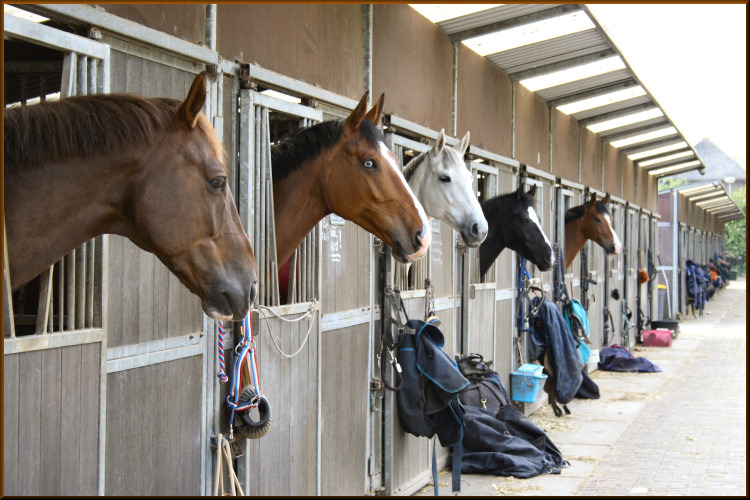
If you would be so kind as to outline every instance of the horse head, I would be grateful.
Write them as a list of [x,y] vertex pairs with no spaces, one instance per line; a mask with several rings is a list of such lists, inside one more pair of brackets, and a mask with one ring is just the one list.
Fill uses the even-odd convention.
[[404,263],[417,259],[424,255],[431,240],[431,233],[424,209],[411,190],[398,165],[396,157],[386,146],[384,137],[378,127],[383,107],[384,94],[370,111],[366,112],[367,92],[358,105],[344,122],[339,142],[330,152],[329,166],[326,170],[323,191],[328,209],[340,216],[350,220],[378,237],[393,248],[394,258]]
[[555,259],[553,249],[541,226],[540,220],[534,208],[535,200],[536,184],[532,186],[526,193],[522,184],[516,191],[493,198],[484,202],[482,208],[489,222],[489,230],[487,239],[480,248],[480,274],[484,275],[502,250],[507,247],[512,249],[522,257],[532,262],[542,271],[547,271],[553,267]]
[[167,132],[164,142],[140,160],[143,165],[141,186],[132,196],[132,212],[134,216],[128,236],[142,248],[155,254],[180,280],[188,289],[200,298],[204,312],[216,320],[240,320],[245,317],[255,297],[257,280],[257,269],[254,253],[240,220],[228,181],[229,173],[224,160],[224,152],[218,136],[205,115],[201,113],[206,97],[205,74],[201,73],[194,81],[186,98],[178,108],[173,129]]
[[439,219],[444,221],[460,234],[465,244],[470,247],[478,247],[486,238],[488,225],[473,189],[472,176],[463,159],[469,144],[470,133],[467,131],[460,143],[456,148],[446,146],[444,129],[441,129],[435,145],[431,150],[416,157],[405,167],[404,171],[409,180],[409,184],[423,206],[428,217]]
[[596,194],[592,193],[590,200],[585,204],[583,222],[583,233],[586,238],[596,242],[600,246],[609,254],[619,254],[622,246],[619,238],[612,226],[612,217],[606,206],[610,198],[609,192],[601,201],[596,201]]

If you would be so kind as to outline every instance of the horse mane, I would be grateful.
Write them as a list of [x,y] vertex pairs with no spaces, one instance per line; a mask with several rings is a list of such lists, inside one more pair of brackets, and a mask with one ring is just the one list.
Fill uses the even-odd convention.
[[[76,96],[41,104],[6,109],[4,119],[4,156],[6,168],[32,167],[47,161],[62,161],[83,155],[88,157],[122,151],[145,144],[150,144],[162,133],[175,127],[176,112],[181,104],[181,100],[166,98],[152,98],[128,94],[104,94],[100,95]],[[198,121],[198,126],[218,156],[223,159],[223,148],[216,134],[205,116],[201,114]]]
[[[345,120],[330,120],[292,132],[283,137],[281,141],[271,147],[272,174],[275,182],[282,180],[299,168],[307,161],[318,156],[321,152],[334,146],[340,140]],[[368,119],[363,119],[359,126],[358,130],[373,147],[377,147],[377,143],[385,140],[382,132]]]
[[[584,204],[568,209],[565,214],[565,222],[566,224],[571,221],[579,218],[583,216],[585,212],[585,208],[586,204]],[[610,214],[605,204],[601,201],[597,201],[595,206],[598,214]]]
[[413,159],[405,166],[403,170],[403,174],[407,182],[411,179],[416,170],[424,161],[427,157],[427,153],[424,152],[419,155]]

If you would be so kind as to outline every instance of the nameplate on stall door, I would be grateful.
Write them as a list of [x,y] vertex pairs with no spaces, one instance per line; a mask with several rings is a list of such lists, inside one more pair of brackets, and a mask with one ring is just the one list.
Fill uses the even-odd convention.
[[345,225],[345,219],[335,214],[330,214],[329,216],[330,224],[333,225],[338,225],[342,226]]

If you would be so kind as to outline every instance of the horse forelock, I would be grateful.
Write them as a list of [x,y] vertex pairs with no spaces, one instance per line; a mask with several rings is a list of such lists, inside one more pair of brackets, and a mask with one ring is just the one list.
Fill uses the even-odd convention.
[[[565,214],[565,222],[566,224],[571,221],[580,218],[585,214],[587,203],[568,209]],[[595,206],[597,213],[602,214],[609,214],[611,215],[606,206],[603,202],[597,200]]]
[[154,98],[125,94],[108,94],[72,97],[57,101],[17,108],[6,109],[4,123],[6,168],[32,167],[47,161],[61,161],[79,156],[88,157],[122,151],[132,147],[152,143],[161,133],[174,127],[176,113],[181,101],[174,99]]
[[226,159],[227,153],[218,135],[207,117],[202,112],[198,117],[197,126],[202,133],[216,157],[219,158],[222,164],[226,166]]

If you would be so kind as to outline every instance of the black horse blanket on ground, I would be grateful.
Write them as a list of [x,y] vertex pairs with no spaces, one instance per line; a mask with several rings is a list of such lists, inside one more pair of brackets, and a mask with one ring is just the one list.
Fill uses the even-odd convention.
[[660,367],[644,357],[635,357],[627,347],[617,344],[612,344],[611,346],[602,348],[599,354],[598,368],[605,371],[626,372],[636,372],[640,373],[647,372],[662,372]]
[[578,348],[579,343],[570,330],[559,308],[551,301],[546,300],[540,304],[541,299],[537,297],[532,300],[532,307],[539,305],[538,312],[531,318],[530,325],[531,331],[529,336],[528,351],[530,360],[538,360],[548,355],[553,372],[552,376],[555,381],[556,394],[554,398],[562,404],[566,404],[574,398],[583,381],[582,373],[583,369],[583,363]]
[[462,443],[463,449],[461,472],[471,474],[490,474],[520,478],[528,478],[544,473],[560,474],[560,469],[569,465],[553,442],[547,437],[546,433],[512,405],[508,404],[494,414],[490,411],[470,406],[465,407],[466,412],[464,416],[465,430]]

